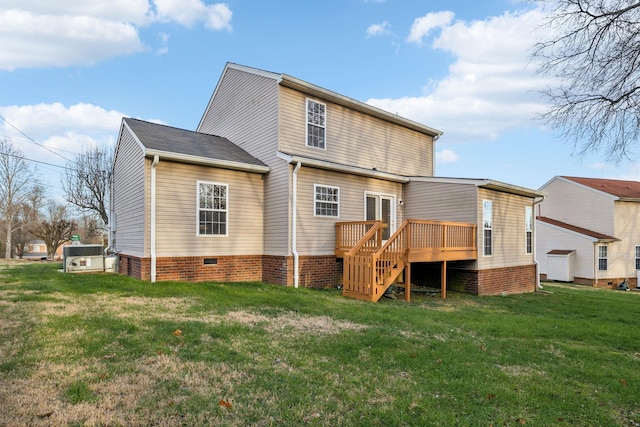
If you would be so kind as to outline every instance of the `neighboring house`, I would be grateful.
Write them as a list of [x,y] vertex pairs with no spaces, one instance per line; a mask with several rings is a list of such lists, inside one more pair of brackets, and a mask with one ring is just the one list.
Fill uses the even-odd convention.
[[[46,243],[42,240],[32,240],[25,244],[21,259],[38,260],[47,260],[47,250]],[[62,260],[62,246],[58,247],[54,256],[55,260]]]
[[630,285],[636,286],[638,271],[640,267],[640,182],[619,180],[556,176],[539,189],[547,194],[537,213],[537,250],[541,279],[568,281],[606,287],[616,287],[623,279],[628,279]]
[[436,274],[445,292],[447,286],[482,295],[535,291],[537,274],[534,256],[533,208],[544,193],[495,181],[434,177],[434,144],[442,132],[289,76],[228,63],[195,132],[126,118],[122,122],[113,166],[110,247],[119,256],[119,272],[146,280],[241,281],[254,280],[287,285],[323,287],[343,284],[345,295],[374,300],[396,279],[411,284],[411,275]]

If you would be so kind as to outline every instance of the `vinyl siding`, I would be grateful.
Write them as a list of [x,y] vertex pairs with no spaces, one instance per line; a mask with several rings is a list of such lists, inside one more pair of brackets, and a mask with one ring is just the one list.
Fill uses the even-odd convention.
[[[261,175],[236,171],[162,161],[157,164],[156,177],[157,188],[156,217],[156,252],[158,256],[173,256],[244,255],[263,254],[263,211],[264,199]],[[205,181],[228,185],[228,236],[197,236],[197,181]]]
[[635,260],[635,246],[640,246],[640,202],[629,202],[617,201],[615,204],[615,227],[614,236],[622,240],[609,245],[609,269],[612,277],[636,277]]
[[601,233],[610,235],[614,235],[614,197],[563,179],[557,178],[542,188],[542,191],[547,192],[547,196],[540,206],[538,215],[547,217]]
[[123,126],[121,137],[118,144],[113,172],[113,211],[116,217],[115,229],[115,245],[114,250],[118,252],[138,256],[145,255],[147,235],[145,231],[145,199],[146,195],[145,178],[145,162],[142,149],[129,131],[127,127]]
[[287,153],[370,169],[375,166],[379,171],[408,176],[412,175],[433,176],[433,141],[432,137],[338,105],[313,97],[309,98],[326,104],[326,150],[306,146],[306,95],[289,88],[281,87],[280,138],[279,150]]
[[473,185],[468,185],[448,183],[434,183],[415,180],[405,185],[405,193],[404,208],[407,218],[463,222],[476,224],[477,218],[477,187]]
[[[477,220],[478,228],[478,269],[498,268],[534,264],[533,254],[525,254],[525,206],[532,206],[533,200],[529,198],[491,190],[478,188],[477,210],[478,214]],[[493,256],[483,256],[482,238],[483,234],[482,219],[483,210],[482,208],[483,200],[491,200],[493,209],[492,224]]]
[[219,82],[213,99],[204,115],[198,131],[225,137],[268,165],[272,170],[264,178],[265,197],[264,212],[264,254],[269,255],[289,255],[289,212],[290,166],[276,156],[277,149],[279,112],[278,106],[279,96],[279,85],[275,79],[231,68],[228,68]]
[[[365,192],[377,193],[396,197],[396,201],[402,197],[402,184],[370,178],[311,168],[303,166],[298,173],[297,194],[297,250],[302,255],[325,255],[334,253],[335,245],[335,223],[345,221],[362,221],[365,217]],[[314,196],[314,184],[339,187],[339,218],[314,216],[315,201]],[[403,220],[402,209],[395,204],[396,216],[395,227],[399,227]]]
[[536,248],[540,274],[548,274],[549,270],[549,262],[547,253],[552,250],[558,249],[567,250],[574,250],[577,252],[573,256],[573,272],[575,277],[585,278],[590,279],[594,279],[594,239],[579,234],[566,231],[540,221],[536,221],[536,232],[537,244]]

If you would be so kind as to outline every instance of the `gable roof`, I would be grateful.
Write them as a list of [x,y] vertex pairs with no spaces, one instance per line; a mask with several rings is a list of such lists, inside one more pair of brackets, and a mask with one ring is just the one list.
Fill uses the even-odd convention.
[[123,125],[128,127],[142,146],[147,157],[158,155],[164,159],[193,164],[203,164],[231,169],[247,170],[264,173],[270,170],[265,164],[225,138],[208,134],[181,129],[131,118],[123,118]]
[[634,200],[640,200],[640,182],[635,181],[617,180],[609,179],[591,178],[564,176],[559,177],[588,187],[617,197],[621,199]]
[[282,73],[276,73],[234,63],[228,62],[225,67],[207,106],[198,126],[200,128],[208,110],[210,108],[219,86],[228,70],[233,69],[275,80],[279,85],[296,90],[311,96],[317,97],[322,99],[381,119],[428,135],[436,139],[444,133],[441,131],[371,105],[337,93],[289,75]]
[[620,239],[591,230],[584,228],[572,225],[564,222],[541,216],[537,216],[536,219],[544,223],[561,228],[565,230],[573,232],[587,236],[595,239],[602,242],[608,242],[619,241]]

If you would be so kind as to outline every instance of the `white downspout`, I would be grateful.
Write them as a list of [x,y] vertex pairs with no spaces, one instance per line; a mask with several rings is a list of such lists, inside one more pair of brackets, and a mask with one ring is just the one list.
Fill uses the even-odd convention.
[[152,284],[156,282],[156,167],[159,161],[159,156],[155,154],[151,167],[151,181],[150,185],[151,189],[150,228],[150,245],[151,265],[150,270],[151,280]]
[[[544,289],[540,282],[539,263],[537,259],[537,227],[535,227],[534,239],[533,246],[533,250],[534,262],[536,270],[536,289]],[[534,200],[533,207],[533,218],[532,218],[534,226],[536,222],[535,220],[536,216],[536,205],[538,205],[544,201],[545,197],[543,195],[538,201]]]
[[298,271],[299,261],[299,255],[297,249],[297,176],[298,172],[302,165],[299,161],[293,171],[292,182],[292,221],[292,251],[294,258],[294,288],[298,288],[299,284],[299,275]]

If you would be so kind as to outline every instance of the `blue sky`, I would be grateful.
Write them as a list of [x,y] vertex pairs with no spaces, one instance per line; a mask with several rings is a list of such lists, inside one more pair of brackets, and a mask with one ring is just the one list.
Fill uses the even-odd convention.
[[320,2],[293,0],[232,0],[222,3],[205,0],[60,0],[51,2],[35,0],[0,0],[0,116],[0,137],[9,137],[33,163],[51,196],[59,197],[61,166],[90,145],[114,146],[123,115],[194,130],[227,61],[293,76],[347,96],[394,112],[445,132],[436,145],[436,176],[487,178],[536,189],[556,175],[568,175],[639,180],[640,173],[634,164],[605,165],[603,152],[581,157],[572,154],[572,148],[557,139],[535,116],[546,108],[537,91],[554,81],[535,74],[535,64],[530,61],[530,46],[542,36],[537,28],[544,15],[534,4],[512,0],[327,0]]

